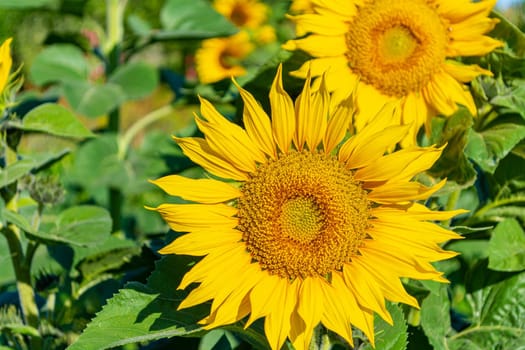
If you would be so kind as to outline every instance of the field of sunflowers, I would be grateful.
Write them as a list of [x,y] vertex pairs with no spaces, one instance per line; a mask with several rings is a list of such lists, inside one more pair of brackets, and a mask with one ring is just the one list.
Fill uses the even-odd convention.
[[172,349],[225,350],[525,350],[525,1],[478,0],[0,0],[0,350],[165,350]]

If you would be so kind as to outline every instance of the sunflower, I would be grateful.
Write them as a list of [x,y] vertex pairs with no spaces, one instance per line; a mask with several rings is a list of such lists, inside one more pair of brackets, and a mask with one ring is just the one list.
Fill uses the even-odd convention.
[[184,277],[178,288],[183,289],[194,283],[200,283],[178,306],[182,309],[212,300],[210,315],[201,321],[207,329],[232,323],[247,317],[246,328],[257,319],[264,317],[264,329],[272,349],[279,350],[287,338],[299,349],[307,349],[315,327],[320,324],[337,333],[353,344],[351,324],[360,329],[374,342],[373,314],[377,314],[392,324],[391,316],[385,307],[385,299],[418,307],[417,301],[405,291],[400,281],[401,277],[448,282],[429,262],[455,257],[456,253],[441,249],[437,244],[461,236],[427,221],[448,219],[462,211],[435,212],[414,201],[425,199],[444,185],[444,180],[431,188],[410,180],[417,174],[429,168],[441,154],[442,148],[430,147],[425,148],[413,147],[390,153],[384,153],[408,133],[408,126],[382,127],[382,120],[391,116],[391,108],[387,107],[359,133],[347,138],[348,121],[354,112],[352,96],[345,100],[330,114],[330,99],[324,83],[313,93],[308,77],[295,105],[282,86],[280,66],[270,91],[271,120],[251,94],[237,85],[244,104],[243,120],[245,129],[228,121],[206,99],[201,99],[201,117],[196,116],[196,122],[204,137],[174,138],[185,154],[215,177],[196,180],[173,174],[151,181],[169,194],[193,202],[186,204],[161,204],[156,209],[173,230],[186,233],[160,250],[161,254],[179,254],[204,256]]
[[215,0],[213,4],[214,9],[228,19],[239,28],[248,28],[255,29],[262,25],[266,21],[268,9],[267,5],[256,0]]
[[[391,124],[398,123],[412,125],[409,136],[402,141],[406,145],[415,144],[418,130],[425,123],[428,129],[430,118],[438,113],[447,116],[457,111],[457,104],[464,105],[473,115],[477,111],[471,95],[465,84],[482,74],[491,76],[491,72],[476,65],[466,65],[450,59],[460,56],[482,56],[501,46],[501,42],[484,35],[495,27],[499,20],[487,17],[497,0],[472,2],[468,0],[395,0],[326,1],[316,0],[314,4],[315,13],[291,17],[296,24],[298,35],[311,34],[303,38],[288,41],[283,47],[289,50],[303,50],[313,57],[311,64],[312,76],[319,76],[326,70],[326,83],[329,91],[334,92],[334,101],[342,100],[357,85],[356,95],[360,116],[355,122],[358,130],[373,117],[384,102],[398,99],[403,112],[400,120],[393,120]],[[292,74],[304,78],[310,64],[306,64]]]
[[11,38],[7,38],[0,47],[0,94],[2,93],[6,85],[7,85],[8,79],[12,64],[12,61],[10,49],[10,44],[12,40]]
[[241,31],[233,36],[222,38],[216,38],[204,40],[201,47],[196,52],[195,57],[197,73],[201,82],[205,84],[219,81],[228,78],[241,76],[246,73],[246,69],[241,65],[241,61],[251,53],[254,47],[250,40],[249,34],[245,31]]

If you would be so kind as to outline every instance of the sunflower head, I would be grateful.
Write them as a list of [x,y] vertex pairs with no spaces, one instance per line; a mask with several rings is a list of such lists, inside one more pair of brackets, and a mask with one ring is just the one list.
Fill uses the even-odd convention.
[[[473,115],[477,111],[470,93],[464,84],[481,74],[492,74],[476,65],[463,65],[450,59],[461,56],[482,56],[503,44],[485,35],[499,20],[487,17],[496,1],[408,0],[395,1],[383,0],[332,2],[324,1],[316,3],[313,14],[293,16],[299,36],[309,33],[307,37],[290,41],[283,46],[290,50],[304,50],[313,57],[312,66],[314,76],[319,76],[327,70],[326,82],[329,90],[334,92],[334,99],[343,99],[358,81],[357,97],[362,119],[356,124],[360,128],[376,115],[383,101],[401,100],[402,123],[412,126],[411,131],[403,141],[405,145],[413,145],[418,129],[437,113],[448,116],[457,110],[457,103],[466,106]],[[304,78],[309,65],[305,65],[293,74]]]
[[266,21],[268,9],[267,5],[257,0],[215,0],[213,3],[213,7],[220,13],[228,19],[239,28],[244,29],[255,29],[262,25]]
[[193,283],[201,283],[181,302],[179,309],[211,301],[210,315],[202,321],[207,329],[246,319],[247,327],[258,318],[264,318],[264,329],[273,350],[280,349],[287,337],[299,349],[307,349],[315,327],[321,323],[353,344],[352,326],[359,328],[374,342],[374,312],[390,323],[392,319],[385,306],[385,299],[418,307],[417,301],[405,291],[400,281],[401,277],[446,282],[441,273],[435,270],[431,262],[454,257],[456,253],[443,250],[437,244],[460,236],[431,222],[449,218],[463,211],[435,212],[416,202],[427,198],[444,185],[444,180],[430,188],[412,180],[415,175],[431,167],[441,154],[442,147],[415,147],[389,152],[408,132],[407,126],[384,127],[384,121],[391,117],[393,107],[385,106],[372,122],[355,135],[348,134],[350,119],[355,112],[353,95],[331,109],[330,96],[323,79],[318,90],[311,90],[309,76],[301,93],[294,103],[283,87],[280,67],[269,94],[271,118],[251,94],[237,85],[244,104],[243,128],[228,121],[206,99],[201,99],[201,115],[196,117],[196,124],[205,137],[174,138],[186,155],[213,175],[216,179],[189,179],[175,174],[151,181],[170,194],[192,202],[187,204],[163,204],[156,208],[173,230],[187,233],[164,247],[160,253],[205,256],[184,277],[179,288],[185,288]]
[[195,55],[196,68],[200,81],[205,84],[219,81],[227,78],[245,75],[246,71],[241,62],[251,53],[254,48],[253,44],[250,40],[249,34],[245,31],[241,31],[233,36],[222,38],[216,38],[204,40],[201,47],[197,51]]

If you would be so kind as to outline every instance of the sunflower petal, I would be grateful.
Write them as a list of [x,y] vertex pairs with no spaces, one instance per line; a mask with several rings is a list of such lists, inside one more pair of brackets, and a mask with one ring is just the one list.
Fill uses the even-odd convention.
[[232,179],[240,181],[246,180],[249,178],[247,173],[235,167],[219,156],[213,151],[205,140],[201,138],[192,138],[188,137],[184,138],[179,138],[173,137],[182,150],[184,154],[190,158],[194,162],[198,164],[211,173],[220,177]]
[[150,182],[158,186],[170,195],[180,197],[184,199],[201,203],[212,204],[225,202],[241,196],[241,191],[237,188],[227,183],[211,179],[192,179],[177,175],[170,175],[154,180],[150,180]]
[[272,85],[269,96],[271,106],[272,120],[272,129],[274,138],[281,152],[288,153],[295,131],[295,117],[294,106],[292,100],[282,86],[282,65],[279,65],[277,73]]
[[232,217],[237,213],[238,209],[224,204],[162,204],[156,208],[148,208],[159,212],[163,218],[174,231],[185,232],[206,229],[230,229],[238,225],[238,218]]
[[273,140],[270,119],[266,113],[252,95],[244,89],[233,79],[235,85],[239,91],[244,104],[243,122],[249,137],[257,144],[262,151],[273,158],[276,158],[276,152]]

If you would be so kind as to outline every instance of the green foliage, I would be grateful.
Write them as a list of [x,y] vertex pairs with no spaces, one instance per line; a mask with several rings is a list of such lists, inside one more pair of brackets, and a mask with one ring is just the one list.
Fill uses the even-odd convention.
[[[201,84],[195,74],[195,52],[204,39],[230,36],[241,30],[214,9],[210,0],[197,0],[135,1],[107,0],[102,7],[98,1],[56,0],[1,0],[0,38],[13,37],[14,71],[23,63],[6,91],[0,94],[0,329],[0,350],[109,349],[269,349],[262,318],[246,329],[243,320],[209,332],[197,322],[208,315],[210,302],[178,311],[180,303],[195,286],[177,290],[181,278],[200,258],[170,255],[161,258],[156,252],[164,245],[168,227],[156,213],[143,208],[161,203],[185,203],[183,199],[167,196],[147,181],[171,173],[198,179],[209,175],[187,158],[169,136],[201,136],[192,118],[198,108],[198,96],[206,97],[231,120],[242,124],[238,91],[228,79],[211,84]],[[453,350],[522,349],[525,342],[525,71],[525,34],[503,14],[492,12],[499,22],[489,35],[505,42],[505,46],[483,57],[461,58],[465,64],[479,64],[494,74],[479,77],[467,84],[478,109],[474,116],[462,106],[454,115],[433,117],[429,135],[419,134],[420,145],[447,145],[440,159],[419,180],[431,184],[447,177],[447,185],[424,204],[437,210],[466,209],[470,212],[440,223],[465,236],[463,240],[446,243],[443,248],[459,252],[457,258],[435,263],[451,283],[402,280],[408,292],[419,301],[420,310],[387,302],[393,326],[375,315],[375,350]],[[259,46],[242,62],[248,73],[235,79],[269,111],[268,94],[278,64],[283,64],[284,87],[294,98],[300,93],[304,81],[288,75],[311,58],[303,52],[288,53],[280,45],[293,36],[293,26],[285,18],[290,2],[267,0],[271,8],[266,23],[275,30],[277,42]],[[338,336],[319,325],[312,347],[334,350],[348,349],[348,345]],[[354,329],[356,350],[374,350],[360,330]],[[294,349],[288,341],[283,348]]]
[[[520,271],[525,270],[525,233],[517,220],[509,218],[498,224],[494,230],[488,246],[489,262],[489,268],[498,271]],[[517,210],[524,210],[518,207]]]
[[[393,327],[379,317],[376,316],[374,329],[376,336],[375,343],[375,349],[380,350],[405,350],[407,346],[407,325],[400,307],[394,304],[387,304],[387,309],[392,316],[393,322]],[[362,350],[373,350],[374,348],[368,343]]]
[[165,29],[161,32],[154,34],[157,39],[200,39],[219,36],[225,36],[233,34],[237,32],[237,28],[213,9],[209,2],[202,0],[196,0],[192,2],[192,6],[187,6],[187,2],[183,0],[168,0],[160,13],[160,19]]

